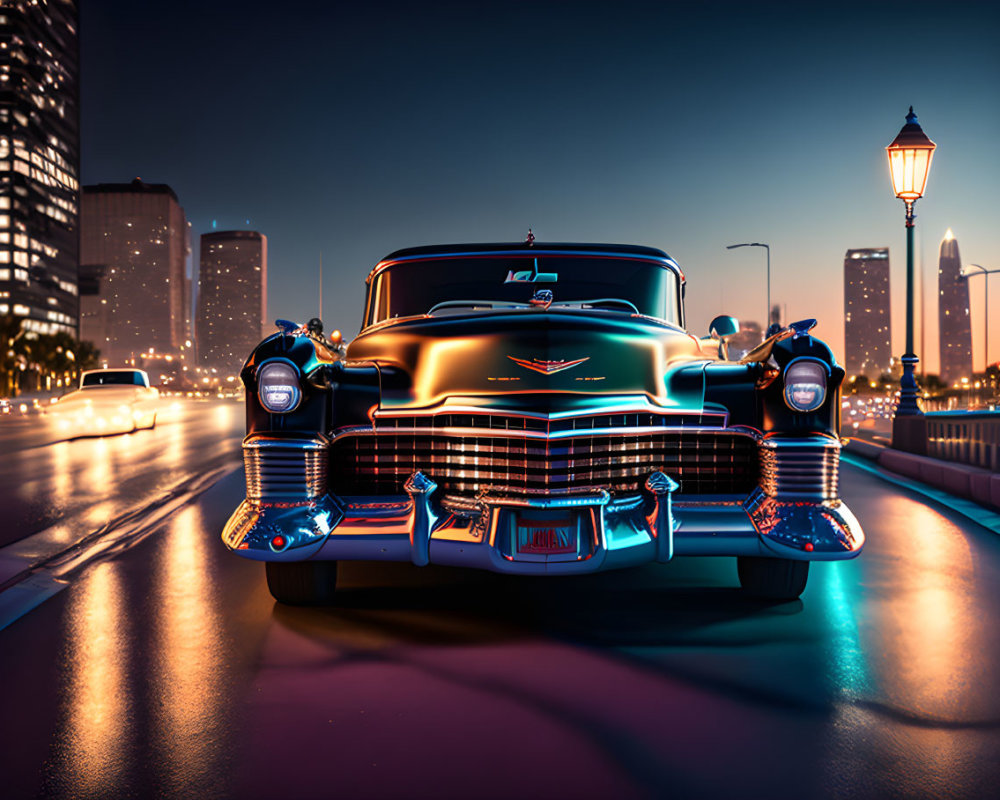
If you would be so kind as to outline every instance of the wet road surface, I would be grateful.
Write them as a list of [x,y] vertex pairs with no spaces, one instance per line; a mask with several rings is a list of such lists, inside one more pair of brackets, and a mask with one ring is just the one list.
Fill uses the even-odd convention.
[[296,610],[272,603],[261,566],[226,553],[217,534],[243,493],[242,472],[238,469],[176,510],[122,552],[100,554],[61,573],[62,590],[0,631],[1,761],[5,797],[101,798],[106,797],[589,797],[988,798],[1000,782],[1000,537],[846,464],[842,470],[843,495],[866,528],[869,543],[857,561],[814,565],[802,601],[774,605],[748,601],[738,592],[733,559],[678,559],[669,564],[579,578],[533,579],[396,564],[343,564],[338,607]]
[[0,546],[62,523],[74,531],[103,524],[125,510],[192,477],[240,461],[239,444],[245,431],[243,403],[232,400],[163,399],[154,429],[113,436],[66,438],[86,431],[66,431],[51,417],[36,414],[0,416]]

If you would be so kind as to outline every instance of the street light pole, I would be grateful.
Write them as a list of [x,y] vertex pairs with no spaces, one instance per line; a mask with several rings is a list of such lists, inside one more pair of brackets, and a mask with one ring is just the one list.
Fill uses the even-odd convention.
[[919,360],[914,351],[913,337],[914,287],[913,247],[915,218],[914,203],[923,196],[932,157],[936,146],[923,132],[911,105],[905,124],[891,144],[886,148],[895,197],[904,200],[906,211],[905,216],[907,251],[906,303],[906,348],[901,360],[903,364],[903,373],[900,384],[900,400],[896,412],[896,418],[903,416],[921,416],[922,412],[917,403],[917,387],[913,369]]
[[[989,269],[977,264],[970,264],[960,272],[960,276],[968,279],[975,275],[980,274],[984,275],[984,375],[989,365],[988,352],[988,325],[989,315],[988,292],[988,276],[991,274],[1000,273],[1000,269]],[[969,272],[970,267],[979,270],[979,272]]]
[[766,266],[767,270],[766,287],[767,291],[766,295],[767,307],[764,322],[765,336],[766,332],[770,325],[771,305],[771,280],[770,257],[770,249],[768,244],[756,242],[750,243],[743,243],[726,246],[729,250],[744,247],[761,247],[766,249]]
[[927,442],[926,423],[917,401],[918,391],[914,370],[919,360],[914,351],[913,334],[914,299],[914,203],[923,196],[931,162],[936,145],[923,133],[911,106],[906,117],[906,123],[886,150],[889,162],[891,179],[895,196],[904,201],[906,210],[905,218],[907,251],[906,298],[906,348],[902,357],[903,373],[900,382],[900,397],[893,419],[893,447],[916,453],[926,453]]

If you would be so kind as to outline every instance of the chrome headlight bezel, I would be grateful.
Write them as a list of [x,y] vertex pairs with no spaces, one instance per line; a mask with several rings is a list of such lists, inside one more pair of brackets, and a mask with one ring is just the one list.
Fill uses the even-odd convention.
[[782,396],[787,407],[798,413],[808,413],[818,410],[827,399],[827,388],[831,372],[830,365],[816,358],[802,356],[794,359],[786,365],[782,375],[783,383]]
[[[297,366],[288,359],[281,358],[277,359],[269,359],[260,364],[256,373],[258,399],[265,411],[274,414],[287,414],[296,410],[300,405],[302,398],[301,374]],[[278,400],[284,394],[288,399],[283,403]]]

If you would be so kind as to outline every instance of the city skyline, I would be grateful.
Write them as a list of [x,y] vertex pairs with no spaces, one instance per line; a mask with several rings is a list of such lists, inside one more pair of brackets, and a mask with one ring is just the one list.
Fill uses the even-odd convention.
[[[318,312],[318,262],[323,256],[325,325],[353,336],[359,323],[364,278],[377,260],[397,247],[447,241],[520,241],[531,226],[539,240],[641,242],[666,249],[687,272],[690,328],[700,335],[719,312],[757,321],[764,296],[764,253],[724,249],[735,241],[762,241],[771,244],[772,297],[793,318],[818,317],[821,334],[843,355],[842,308],[826,299],[840,294],[840,264],[848,247],[887,246],[899,254],[904,250],[903,207],[891,194],[885,150],[912,104],[925,130],[939,145],[924,198],[917,205],[917,271],[933,286],[938,241],[949,226],[962,240],[965,257],[988,266],[1000,264],[1000,235],[991,213],[991,188],[1000,176],[991,141],[1000,123],[1000,57],[993,41],[1000,10],[978,4],[909,3],[903,15],[891,3],[788,9],[786,5],[624,3],[611,9],[599,4],[442,3],[311,6],[275,16],[261,3],[198,5],[199,26],[186,24],[191,4],[108,2],[88,5],[83,17],[85,181],[144,180],[169,182],[182,198],[196,233],[248,227],[268,231],[274,285],[267,316],[305,320]],[[903,261],[893,263],[893,356],[902,355]],[[925,370],[937,372],[936,317],[927,291]],[[179,47],[188,55],[179,65],[149,57]],[[972,287],[972,317],[981,320],[981,287]],[[906,44],[903,70],[898,48],[870,45],[887,39]],[[1000,329],[990,332],[1000,353]]]

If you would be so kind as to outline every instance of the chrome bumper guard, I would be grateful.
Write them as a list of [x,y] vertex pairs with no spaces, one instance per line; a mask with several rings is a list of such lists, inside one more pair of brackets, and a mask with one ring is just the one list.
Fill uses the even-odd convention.
[[[855,517],[835,495],[840,443],[833,437],[766,438],[762,443],[762,485],[747,498],[698,496],[674,497],[678,484],[662,472],[652,472],[640,494],[613,498],[603,489],[580,494],[505,497],[484,493],[463,507],[443,506],[436,497],[437,484],[421,471],[415,472],[405,483],[405,495],[389,497],[340,497],[319,491],[315,468],[325,458],[326,440],[273,440],[260,437],[243,443],[249,477],[253,460],[254,490],[230,518],[221,537],[228,548],[248,558],[260,560],[394,560],[480,568],[516,574],[575,574],[669,560],[675,555],[775,556],[803,560],[839,560],[857,556],[865,537]],[[519,557],[505,544],[504,533],[521,515],[567,508],[579,517],[580,547],[574,555]],[[308,489],[296,494],[291,485],[295,474]]]

